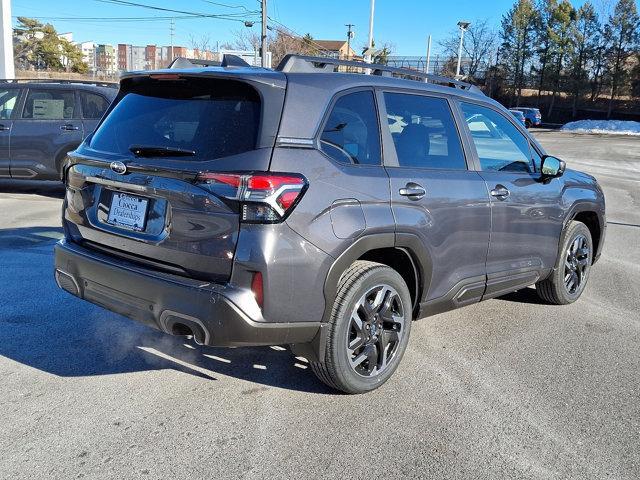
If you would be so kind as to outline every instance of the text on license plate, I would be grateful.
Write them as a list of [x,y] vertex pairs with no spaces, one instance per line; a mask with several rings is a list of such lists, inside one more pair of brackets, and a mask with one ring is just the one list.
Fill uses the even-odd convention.
[[107,221],[109,223],[138,231],[142,231],[145,227],[146,215],[148,204],[148,199],[137,197],[122,193],[113,193],[112,200]]

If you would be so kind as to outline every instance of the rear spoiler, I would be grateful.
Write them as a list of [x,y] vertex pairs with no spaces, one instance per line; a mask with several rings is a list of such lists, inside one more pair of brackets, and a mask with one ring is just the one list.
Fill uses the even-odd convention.
[[224,53],[222,62],[212,60],[192,59],[188,59],[183,57],[179,57],[172,61],[168,68],[171,69],[185,69],[197,67],[221,67],[225,68],[232,67],[252,67],[248,63],[239,56]]

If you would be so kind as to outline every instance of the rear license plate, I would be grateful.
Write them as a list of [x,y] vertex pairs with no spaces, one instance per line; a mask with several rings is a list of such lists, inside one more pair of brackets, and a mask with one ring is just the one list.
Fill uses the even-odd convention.
[[148,204],[148,199],[138,197],[122,193],[114,193],[112,199],[107,222],[114,225],[137,231],[142,231],[145,227]]

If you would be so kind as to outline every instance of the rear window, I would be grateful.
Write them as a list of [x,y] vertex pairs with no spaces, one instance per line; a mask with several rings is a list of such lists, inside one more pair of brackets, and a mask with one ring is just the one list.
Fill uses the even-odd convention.
[[256,144],[260,117],[260,99],[258,93],[247,84],[231,80],[201,79],[163,80],[141,79],[126,87],[126,92],[96,131],[88,146],[95,150],[132,156],[130,149],[135,146],[195,151],[193,156],[180,156],[181,160],[209,160],[242,153],[254,149]]

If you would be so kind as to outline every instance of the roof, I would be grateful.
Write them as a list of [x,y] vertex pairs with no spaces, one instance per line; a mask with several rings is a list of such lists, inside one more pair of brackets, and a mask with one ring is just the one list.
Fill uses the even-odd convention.
[[344,40],[314,40],[312,44],[318,45],[327,50],[332,51],[338,51],[348,43]]

